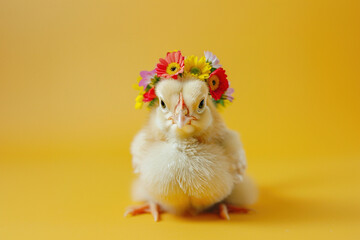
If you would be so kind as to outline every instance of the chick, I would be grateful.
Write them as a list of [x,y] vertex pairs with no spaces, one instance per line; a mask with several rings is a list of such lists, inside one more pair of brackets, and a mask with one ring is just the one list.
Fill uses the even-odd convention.
[[139,175],[133,186],[133,197],[135,201],[142,201],[147,203],[141,206],[131,207],[124,213],[134,215],[151,212],[156,222],[159,218],[159,213],[164,211],[176,214],[196,214],[213,207],[218,207],[220,218],[229,219],[228,213],[232,211],[240,211],[245,210],[237,206],[251,204],[257,199],[257,190],[252,181],[244,175],[246,167],[246,160],[244,151],[237,133],[226,128],[209,95],[208,85],[203,81],[193,78],[182,79],[163,79],[156,85],[156,94],[159,100],[157,104],[151,109],[149,121],[141,131],[136,135],[131,147],[134,171]]

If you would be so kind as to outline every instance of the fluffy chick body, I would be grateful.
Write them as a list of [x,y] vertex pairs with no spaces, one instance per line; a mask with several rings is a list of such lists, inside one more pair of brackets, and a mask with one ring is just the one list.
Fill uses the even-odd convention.
[[[191,114],[197,117],[197,121],[180,130],[168,120],[173,111],[162,111],[160,106],[154,107],[151,111],[149,120],[145,127],[137,134],[132,144],[131,150],[133,157],[133,167],[139,175],[133,186],[133,194],[134,200],[156,203],[166,211],[178,214],[191,213],[197,213],[223,201],[238,205],[250,204],[256,200],[256,188],[247,178],[243,180],[246,167],[246,161],[243,148],[237,133],[228,129],[216,110],[208,95],[206,84],[198,80],[184,80],[179,83],[174,81],[160,85],[157,94],[160,99],[165,98],[169,109],[175,108],[177,92],[183,93]],[[200,114],[196,114],[196,107],[203,96],[206,102],[206,110]]]

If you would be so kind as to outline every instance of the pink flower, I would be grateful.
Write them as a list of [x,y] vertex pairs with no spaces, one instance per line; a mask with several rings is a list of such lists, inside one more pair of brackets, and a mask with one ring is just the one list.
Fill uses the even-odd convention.
[[148,84],[150,84],[151,80],[156,75],[156,71],[155,69],[151,71],[142,71],[141,70],[140,75],[142,78],[139,83],[139,86],[143,86],[145,90]]
[[231,102],[233,101],[234,97],[232,95],[234,92],[234,88],[228,88],[226,92],[225,93],[227,99]]
[[158,63],[156,68],[156,72],[159,77],[170,78],[177,79],[178,75],[179,74],[183,73],[184,69],[184,55],[183,57],[181,53],[182,52],[179,51],[175,52],[168,52],[166,57],[165,58],[165,59],[161,58],[159,59],[160,63]]

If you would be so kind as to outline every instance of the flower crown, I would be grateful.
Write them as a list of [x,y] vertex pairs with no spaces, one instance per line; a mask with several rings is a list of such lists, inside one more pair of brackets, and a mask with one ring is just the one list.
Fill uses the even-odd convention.
[[224,107],[230,103],[234,98],[230,95],[234,92],[234,88],[229,88],[229,84],[225,71],[221,66],[217,57],[212,53],[206,50],[203,57],[199,58],[193,55],[185,58],[180,51],[174,51],[172,52],[168,52],[165,58],[160,58],[159,62],[154,70],[150,71],[141,71],[138,79],[138,83],[133,86],[136,90],[139,90],[139,94],[136,98],[135,108],[140,109],[145,101],[147,102],[149,107],[153,106],[157,102],[157,97],[155,93],[155,86],[162,79],[176,79],[188,76],[192,76],[206,82],[209,87],[209,92],[215,105]]

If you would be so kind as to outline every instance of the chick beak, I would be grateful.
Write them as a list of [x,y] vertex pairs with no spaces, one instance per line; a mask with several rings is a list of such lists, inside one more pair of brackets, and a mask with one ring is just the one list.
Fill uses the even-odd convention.
[[180,95],[178,103],[175,108],[174,115],[174,122],[177,124],[178,128],[182,128],[189,123],[192,118],[192,117],[189,116],[189,110],[184,101],[182,93],[180,91]]

